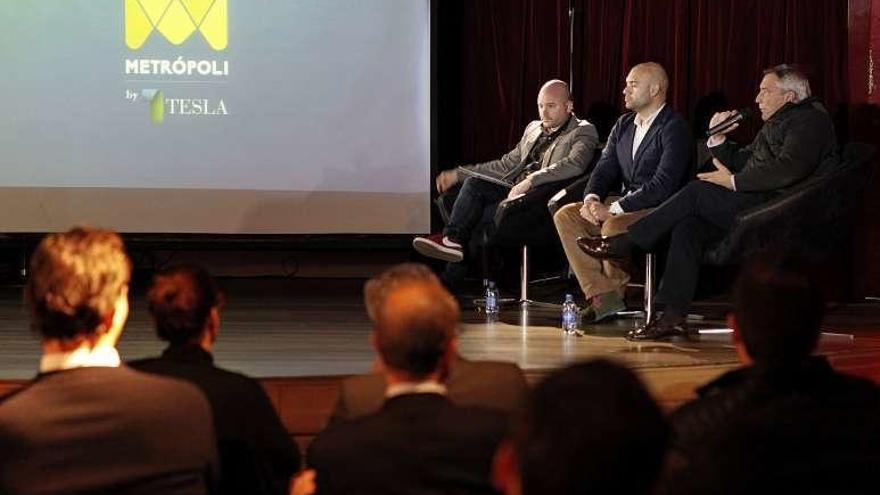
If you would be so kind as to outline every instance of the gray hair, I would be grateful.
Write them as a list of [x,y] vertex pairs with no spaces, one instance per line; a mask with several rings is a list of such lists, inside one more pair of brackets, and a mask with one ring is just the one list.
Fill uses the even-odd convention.
[[811,96],[811,91],[809,82],[806,76],[801,70],[794,66],[789,64],[782,64],[766,69],[763,75],[774,74],[778,79],[777,87],[784,91],[792,91],[796,96],[796,102],[799,102]]

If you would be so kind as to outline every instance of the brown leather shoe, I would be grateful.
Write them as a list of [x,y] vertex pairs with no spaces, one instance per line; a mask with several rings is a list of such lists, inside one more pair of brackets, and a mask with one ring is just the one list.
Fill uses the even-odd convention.
[[649,341],[658,340],[675,337],[684,337],[690,339],[694,337],[695,333],[688,327],[686,318],[675,315],[665,314],[659,317],[655,316],[646,324],[640,326],[626,334],[625,339],[633,341]]
[[599,259],[625,260],[631,257],[633,250],[633,244],[624,233],[609,237],[593,236],[588,235],[578,238],[576,242],[580,249],[592,257]]

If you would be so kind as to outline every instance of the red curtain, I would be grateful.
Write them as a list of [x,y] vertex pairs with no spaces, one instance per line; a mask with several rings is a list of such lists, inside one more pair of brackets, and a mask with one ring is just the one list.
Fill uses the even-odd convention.
[[[800,64],[809,72],[814,93],[836,114],[847,99],[848,77],[847,54],[847,2],[833,0],[570,0],[439,0],[437,77],[441,89],[438,104],[438,148],[441,167],[497,157],[517,142],[526,123],[536,117],[535,98],[541,83],[552,78],[569,79],[569,6],[574,7],[573,91],[577,113],[592,120],[605,132],[622,109],[621,88],[630,66],[649,59],[661,63],[670,74],[670,104],[694,122],[701,98],[715,91],[724,94],[729,109],[752,106],[762,69],[783,62]],[[744,140],[761,124],[756,118],[740,131]]]

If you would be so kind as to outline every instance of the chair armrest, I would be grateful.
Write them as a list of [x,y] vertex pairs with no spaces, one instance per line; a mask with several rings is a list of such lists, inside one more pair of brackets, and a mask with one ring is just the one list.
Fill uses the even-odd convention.
[[548,200],[547,207],[550,212],[551,216],[562,207],[568,204],[582,201],[588,180],[590,176],[586,175],[578,179],[559,191]]
[[868,154],[844,153],[843,161],[838,165],[808,179],[802,184],[767,202],[741,213],[737,218],[733,229],[715,246],[704,253],[703,260],[708,263],[722,265],[731,263],[775,247],[783,248],[796,246],[803,255],[810,257],[820,257],[831,250],[838,241],[849,234],[848,226],[852,223],[855,211],[873,171],[872,152]]

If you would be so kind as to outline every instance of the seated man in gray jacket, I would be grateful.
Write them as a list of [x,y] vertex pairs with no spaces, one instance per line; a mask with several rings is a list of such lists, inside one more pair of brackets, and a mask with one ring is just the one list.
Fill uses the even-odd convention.
[[[450,400],[458,405],[487,407],[509,413],[520,409],[524,403],[528,388],[523,372],[515,363],[495,361],[470,361],[455,353],[446,384]],[[379,410],[385,399],[386,380],[382,374],[374,373],[350,377],[342,382],[339,398],[330,419],[331,422],[359,417]],[[371,321],[375,323],[377,313],[390,291],[401,284],[415,282],[440,283],[435,274],[425,265],[413,263],[403,263],[390,268],[368,281],[363,288],[366,310]]]
[[[413,239],[413,247],[423,255],[450,262],[461,262],[464,258],[463,248],[480,222],[486,208],[497,204],[506,198],[514,198],[537,186],[578,176],[586,170],[598,142],[598,135],[594,126],[585,120],[580,120],[573,115],[573,104],[567,83],[552,79],[543,85],[538,95],[539,119],[528,124],[522,137],[516,147],[500,159],[441,172],[436,179],[437,191],[442,193],[463,180],[461,189],[455,201],[446,227],[442,233]],[[497,179],[500,183],[476,177],[462,177],[474,173]]]

